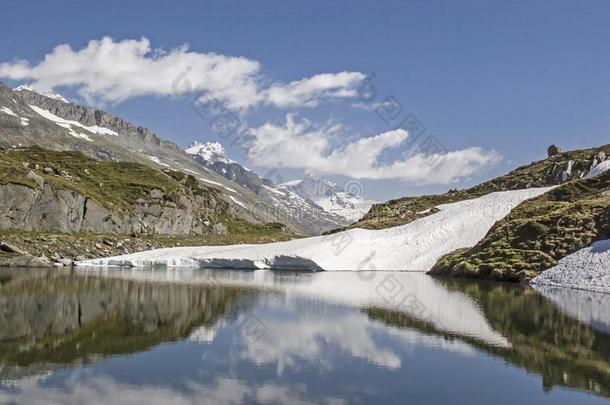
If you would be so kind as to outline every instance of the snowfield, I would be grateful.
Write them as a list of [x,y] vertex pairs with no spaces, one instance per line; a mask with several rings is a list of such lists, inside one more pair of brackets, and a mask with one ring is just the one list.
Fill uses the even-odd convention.
[[[28,126],[29,124],[29,119],[24,117],[20,117],[9,108],[4,106],[0,106],[0,112],[18,118],[22,126]],[[16,103],[14,99],[13,101]]]
[[107,258],[88,260],[77,264],[83,266],[122,266],[141,267],[156,266],[181,267],[275,269],[324,270],[395,270],[428,271],[439,257],[456,249],[475,245],[487,232],[495,222],[503,218],[519,203],[544,193],[551,188],[532,188],[530,189],[492,193],[476,199],[438,206],[439,212],[398,227],[381,230],[356,229],[329,235],[261,245],[240,245],[167,248]]
[[159,158],[155,156],[151,156],[147,155],[146,157],[152,161],[162,166],[167,167],[169,168],[170,166],[171,165],[161,162],[160,158]]
[[556,267],[546,270],[530,282],[534,285],[538,285],[559,286],[594,291],[610,293],[610,240],[602,240],[594,243],[589,247],[583,249],[561,259]]

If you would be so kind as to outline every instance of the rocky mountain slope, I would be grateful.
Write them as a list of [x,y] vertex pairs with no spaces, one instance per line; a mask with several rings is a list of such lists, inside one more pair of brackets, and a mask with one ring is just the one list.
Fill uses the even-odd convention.
[[[193,143],[185,150],[193,159],[204,167],[249,190],[255,194],[270,207],[273,207],[275,214],[267,219],[278,219],[282,222],[287,223],[297,222],[301,228],[308,234],[316,235],[334,229],[345,226],[352,222],[352,218],[349,218],[320,205],[304,193],[298,193],[299,189],[294,189],[281,185],[277,186],[269,179],[259,177],[256,173],[250,170],[228,158],[224,149],[219,143]],[[347,208],[349,204],[346,198],[341,201]]]
[[438,211],[434,208],[440,204],[445,204],[475,198],[496,191],[503,191],[539,187],[554,186],[573,180],[585,178],[590,171],[605,168],[609,164],[610,144],[600,147],[559,153],[542,160],[518,168],[505,175],[464,190],[450,190],[443,194],[401,198],[372,206],[368,213],[359,221],[350,225],[350,228],[381,229],[404,224]]
[[161,171],[136,163],[100,161],[89,158],[80,152],[56,152],[33,147],[2,150],[0,154],[0,205],[3,209],[0,218],[0,229],[14,229],[34,231],[86,232],[148,235],[163,234],[176,235],[226,233],[226,226],[221,221],[232,220],[229,205],[221,197],[217,190],[200,185],[195,178],[182,172],[166,169]]
[[203,245],[229,243],[257,243],[289,239],[295,236],[280,224],[254,224],[234,215],[234,211],[218,190],[201,184],[191,175],[167,168],[160,170],[137,163],[94,160],[80,152],[50,151],[36,147],[0,149],[0,240],[7,243],[0,243],[0,266],[45,266],[53,263],[67,265],[75,260],[183,244]]
[[201,183],[220,190],[220,197],[233,207],[236,214],[250,221],[261,223],[272,222],[283,222],[296,232],[303,234],[313,233],[310,228],[299,216],[281,216],[275,206],[252,191],[204,167],[196,162],[177,145],[162,138],[145,128],[135,126],[124,120],[106,112],[85,107],[35,93],[25,88],[15,91],[0,83],[0,148],[38,146],[48,150],[80,151],[88,156],[101,160],[139,163],[156,169],[166,168],[191,174]]

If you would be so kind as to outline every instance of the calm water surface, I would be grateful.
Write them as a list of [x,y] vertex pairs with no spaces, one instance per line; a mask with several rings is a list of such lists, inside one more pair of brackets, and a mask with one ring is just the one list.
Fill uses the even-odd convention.
[[539,290],[507,284],[446,281],[415,273],[294,273],[259,271],[187,270],[103,270],[51,271],[17,269],[0,271],[0,403],[100,403],[109,404],[132,403],[318,403],[322,404],[409,403],[522,403],[606,403],[610,397],[610,295],[547,288]]

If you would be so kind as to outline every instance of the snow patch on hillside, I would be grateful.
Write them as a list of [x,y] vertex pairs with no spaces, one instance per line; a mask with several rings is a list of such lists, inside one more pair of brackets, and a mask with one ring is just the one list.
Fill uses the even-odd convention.
[[22,126],[28,126],[29,124],[29,119],[24,117],[21,117],[14,112],[14,111],[7,107],[3,106],[0,107],[0,112],[1,112],[10,116],[12,116],[18,118]]
[[586,174],[585,178],[591,178],[600,175],[605,172],[609,170],[610,170],[610,159],[609,159],[599,163],[593,167],[591,169],[587,175]]
[[67,129],[72,136],[90,141],[92,141],[88,134],[85,134],[81,132],[77,132],[73,127],[83,129],[93,134],[118,136],[118,133],[107,128],[96,126],[86,126],[77,121],[67,120],[55,115],[49,111],[33,105],[29,105],[30,108],[42,117],[47,119],[62,127]]
[[585,248],[565,257],[559,261],[558,265],[543,272],[530,282],[535,285],[544,285],[573,288],[599,292],[610,293],[610,240],[604,240],[593,243],[590,247]]
[[533,188],[531,189],[491,193],[479,198],[438,206],[439,212],[398,227],[381,230],[354,229],[329,235],[261,245],[245,245],[190,247],[161,249],[114,257],[83,261],[79,265],[98,266],[127,266],[144,267],[155,265],[178,267],[256,268],[326,270],[395,270],[428,271],[440,256],[461,248],[474,246],[484,236],[494,223],[508,214],[510,210],[523,201],[538,196],[551,188]]
[[290,193],[287,191],[283,191],[278,188],[268,186],[266,185],[261,186],[270,192],[283,197],[287,196]]
[[244,208],[247,208],[245,204],[238,200],[234,197],[230,195],[229,197],[233,203],[234,203]]
[[158,157],[154,156],[147,155],[147,158],[156,163],[162,166],[166,167],[170,167],[170,165],[162,162],[161,161]]
[[222,184],[214,181],[203,178],[200,178],[200,180],[206,183],[218,186],[225,187]]
[[11,116],[17,117],[17,113],[16,115],[10,108],[3,106],[1,107],[0,108],[0,112],[2,112]]

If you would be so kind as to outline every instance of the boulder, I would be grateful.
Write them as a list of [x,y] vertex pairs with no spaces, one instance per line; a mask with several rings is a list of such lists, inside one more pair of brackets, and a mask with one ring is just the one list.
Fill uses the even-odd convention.
[[27,178],[33,180],[37,184],[40,189],[44,189],[43,188],[45,182],[43,178],[39,175],[34,172],[35,171],[30,170],[27,176]]
[[4,242],[0,242],[0,251],[11,253],[17,253],[15,254],[25,255],[26,253],[17,247],[11,244]]
[[556,145],[553,144],[549,146],[547,150],[547,155],[549,158],[553,156],[557,155],[561,153],[561,149]]

